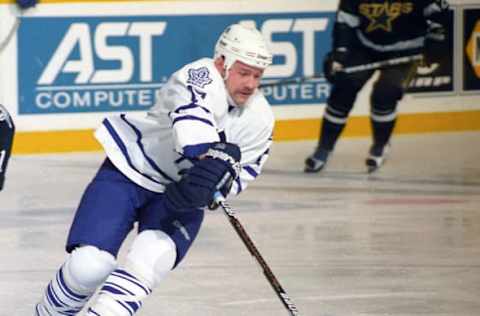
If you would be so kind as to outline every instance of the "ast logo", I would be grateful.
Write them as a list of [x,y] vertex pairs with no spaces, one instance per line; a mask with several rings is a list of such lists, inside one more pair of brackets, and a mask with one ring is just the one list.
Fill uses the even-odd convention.
[[[157,92],[170,74],[181,66],[198,58],[212,56],[216,39],[226,26],[233,23],[243,23],[255,25],[264,35],[274,55],[274,63],[265,73],[265,80],[275,80],[293,77],[312,76],[322,72],[321,60],[330,47],[330,35],[334,17],[334,12],[255,15],[226,15],[118,17],[23,17],[18,33],[19,114],[43,114],[54,113],[146,110],[154,104]],[[272,104],[324,103],[329,93],[329,86],[323,79],[306,83],[283,86],[270,87],[264,91]]]
[[[320,74],[323,74],[322,64],[323,56],[330,50],[331,42],[330,34],[334,23],[334,14],[322,13],[318,17],[278,18],[267,19],[260,28],[265,38],[270,41],[269,46],[274,56],[274,64],[267,69],[264,76],[269,79],[276,78],[276,80],[294,77],[322,77],[315,80],[311,80],[300,83],[272,86],[263,88],[264,93],[272,104],[294,104],[325,103],[330,93],[330,86]],[[270,80],[265,80],[266,84]]]
[[[70,19],[60,19],[58,28],[49,27],[54,19],[26,19],[22,24],[19,44],[20,98],[21,102],[20,113],[44,113],[125,110],[145,109],[153,104],[156,90],[161,86],[160,78],[154,78],[153,69],[153,41],[163,35],[167,26],[166,22],[109,21],[105,22],[92,19],[81,21]],[[40,22],[47,28],[39,34],[40,39],[35,45],[25,38],[30,33],[29,39],[36,38],[30,35],[38,32]],[[54,35],[51,39],[41,33]]]

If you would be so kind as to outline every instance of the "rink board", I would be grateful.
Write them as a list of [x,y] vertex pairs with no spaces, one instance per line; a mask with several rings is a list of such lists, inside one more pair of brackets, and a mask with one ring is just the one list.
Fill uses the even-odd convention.
[[[265,73],[264,81],[319,76],[316,80],[265,88],[264,92],[272,105],[277,121],[274,138],[279,141],[317,138],[321,119],[331,87],[321,76],[323,56],[329,51],[337,1],[323,1],[159,1],[43,1],[34,9],[19,13],[12,1],[0,0],[0,44],[4,40],[17,21],[21,22],[0,56],[0,102],[11,112],[17,128],[14,153],[82,151],[99,150],[98,144],[92,139],[92,132],[105,116],[126,112],[139,117],[154,104],[157,91],[175,69],[192,60],[211,55],[216,38],[227,25],[238,22],[256,25],[261,30],[274,55],[274,63]],[[417,133],[480,129],[480,67],[478,51],[480,32],[480,10],[478,5],[456,1],[450,18],[449,39],[439,50],[438,62],[427,68],[420,68],[399,107],[400,118],[396,133]],[[374,77],[359,94],[344,136],[369,136],[369,97]]]

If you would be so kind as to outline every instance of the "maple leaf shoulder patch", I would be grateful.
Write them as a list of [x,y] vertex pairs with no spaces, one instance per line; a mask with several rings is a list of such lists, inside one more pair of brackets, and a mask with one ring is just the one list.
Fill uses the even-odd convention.
[[212,82],[212,79],[208,76],[210,75],[209,71],[207,67],[201,67],[197,69],[192,68],[188,70],[188,76],[187,83],[198,87],[203,88]]

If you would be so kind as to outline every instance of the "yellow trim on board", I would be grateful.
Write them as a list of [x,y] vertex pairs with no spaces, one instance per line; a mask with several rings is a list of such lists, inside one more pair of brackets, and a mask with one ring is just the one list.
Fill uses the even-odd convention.
[[[451,112],[425,113],[403,114],[399,115],[395,130],[395,134],[408,134],[438,132],[467,131],[473,131],[480,130],[480,111],[467,111],[465,112]],[[314,139],[318,138],[321,123],[321,119],[303,119],[299,120],[291,120],[277,121],[276,125],[274,138],[281,141],[290,140],[299,140]],[[347,125],[342,135],[344,137],[363,137],[371,135],[370,120],[368,116],[361,116],[359,117],[349,117]]]
[[15,134],[12,152],[15,154],[49,153],[58,152],[72,152],[93,151],[97,151],[101,150],[101,146],[95,139],[93,135],[93,130],[89,129],[85,130],[48,131],[28,132],[18,132]]
[[[93,136],[93,129],[81,130],[54,131],[40,132],[18,132],[15,136],[13,150],[13,154],[22,154],[66,152],[99,151],[101,147]],[[427,113],[405,114],[400,115],[395,130],[395,134],[407,134],[462,131],[480,131],[480,111],[470,111],[466,112]],[[275,141],[285,141],[317,139],[320,127],[320,119],[303,119],[301,120],[285,120],[277,121],[274,136]],[[350,117],[342,137],[363,137],[371,134],[369,117]]]

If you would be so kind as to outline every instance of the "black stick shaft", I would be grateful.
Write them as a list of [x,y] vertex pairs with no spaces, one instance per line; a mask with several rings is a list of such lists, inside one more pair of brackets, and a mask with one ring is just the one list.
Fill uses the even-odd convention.
[[[347,67],[339,71],[349,73],[354,73],[362,71],[379,69],[384,67],[398,65],[420,60],[424,58],[422,54],[408,56],[395,58],[366,64]],[[320,79],[324,78],[324,74],[305,77],[299,77],[290,79],[280,80],[272,82],[268,82],[260,85],[260,88],[270,87],[275,86],[293,84],[299,84],[309,80]]]
[[251,239],[243,227],[239,220],[235,217],[234,212],[229,205],[224,202],[219,202],[219,203],[228,219],[231,224],[251,254],[257,261],[262,268],[265,276],[281,301],[286,308],[289,312],[291,316],[300,316],[300,315],[296,306],[287,294],[277,279]]

